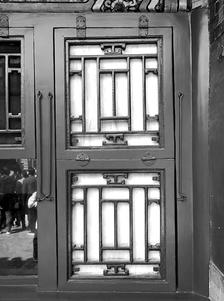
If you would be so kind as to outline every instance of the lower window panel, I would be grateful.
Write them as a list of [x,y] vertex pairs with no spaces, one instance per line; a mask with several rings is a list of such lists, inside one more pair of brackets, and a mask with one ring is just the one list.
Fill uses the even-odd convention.
[[69,172],[70,193],[68,210],[69,214],[69,248],[70,276],[75,277],[106,277],[110,276],[129,277],[147,277],[154,279],[163,279],[163,273],[165,266],[165,248],[164,243],[165,239],[164,222],[164,170],[156,170],[152,172],[124,172],[80,173]]

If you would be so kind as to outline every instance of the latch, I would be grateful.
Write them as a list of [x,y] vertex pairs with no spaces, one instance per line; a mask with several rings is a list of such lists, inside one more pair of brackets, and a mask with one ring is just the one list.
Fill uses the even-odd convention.
[[129,271],[126,267],[125,264],[110,264],[112,265],[107,265],[107,269],[103,271],[105,277],[106,276],[122,276],[127,275],[127,276],[129,275]]
[[141,159],[142,162],[146,165],[153,165],[156,159],[157,158],[153,156],[149,153],[146,153]]
[[79,153],[75,158],[75,161],[79,162],[80,167],[81,166],[85,166],[89,164],[90,158],[87,154],[82,152],[83,153]]

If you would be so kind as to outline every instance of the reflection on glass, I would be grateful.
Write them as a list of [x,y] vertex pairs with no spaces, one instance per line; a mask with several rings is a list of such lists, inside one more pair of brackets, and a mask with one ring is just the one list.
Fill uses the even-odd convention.
[[37,196],[37,187],[36,164],[34,160],[24,159],[12,159],[8,160],[0,160],[0,275],[33,275],[37,273]]

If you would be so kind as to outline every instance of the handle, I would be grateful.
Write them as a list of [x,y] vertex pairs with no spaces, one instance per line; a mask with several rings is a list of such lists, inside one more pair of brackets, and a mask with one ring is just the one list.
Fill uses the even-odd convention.
[[42,191],[42,141],[42,125],[41,110],[43,95],[41,91],[38,91],[37,96],[38,103],[37,108],[37,115],[39,126],[39,176],[40,174],[39,181],[40,185],[39,186],[39,191],[38,202],[44,201],[45,200],[52,201],[53,199],[51,195],[52,193],[52,183],[51,185],[52,177],[52,161],[51,157],[52,153],[52,103],[53,95],[49,92],[48,96],[49,110],[49,138],[50,142],[49,151],[49,160],[50,164],[49,169],[49,177],[47,177],[49,180],[48,186],[49,188],[49,192],[45,195]]
[[179,147],[178,164],[179,171],[178,176],[179,176],[178,183],[178,196],[177,200],[180,201],[184,201],[188,198],[187,197],[182,191],[183,182],[182,177],[182,124],[183,126],[182,117],[182,105],[184,97],[184,94],[181,92],[180,91],[178,95],[179,103]]

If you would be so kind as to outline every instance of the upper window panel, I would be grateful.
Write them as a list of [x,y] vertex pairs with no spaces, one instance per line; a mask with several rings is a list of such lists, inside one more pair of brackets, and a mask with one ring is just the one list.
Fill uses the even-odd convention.
[[22,82],[23,82],[23,71],[21,52],[21,41],[0,41],[0,145],[23,145],[23,117],[22,119],[23,104],[22,100],[23,94]]
[[160,85],[162,73],[161,71],[162,65],[161,49],[162,39],[156,38],[142,42],[133,40],[132,41],[100,42],[93,42],[78,44],[71,41],[67,41],[67,52],[68,56],[67,65],[67,129],[70,138],[68,147],[100,147],[119,146],[123,147],[144,145],[142,146],[162,147],[160,137],[163,130],[162,126],[163,115],[161,101],[161,89]]

